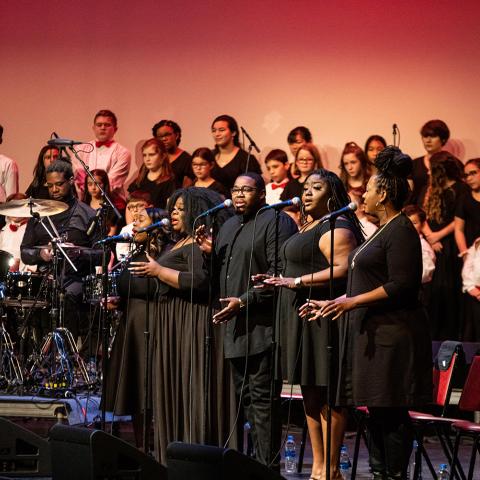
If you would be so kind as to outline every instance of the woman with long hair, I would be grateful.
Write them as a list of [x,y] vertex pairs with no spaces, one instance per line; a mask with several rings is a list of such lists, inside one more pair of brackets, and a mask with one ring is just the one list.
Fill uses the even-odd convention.
[[213,178],[222,184],[229,192],[238,176],[247,171],[255,172],[261,174],[261,168],[255,156],[247,152],[241,148],[238,125],[235,119],[228,115],[220,115],[213,120],[211,127],[211,131],[215,145],[213,151],[215,159],[215,165],[211,173]]
[[41,148],[38,156],[36,164],[33,171],[33,179],[26,191],[25,194],[29,197],[40,199],[50,199],[48,189],[45,185],[46,181],[46,170],[48,166],[59,158],[59,150],[55,147],[46,145]]
[[408,410],[430,403],[432,394],[432,364],[431,341],[424,311],[418,299],[422,275],[422,256],[419,236],[411,222],[401,211],[409,193],[408,177],[412,167],[412,160],[396,147],[388,147],[378,154],[376,161],[377,173],[370,178],[364,197],[366,212],[377,217],[380,225],[378,231],[349,255],[347,294],[328,301],[314,301],[304,305],[300,313],[315,323],[319,318],[340,321],[341,349],[338,404],[348,406],[368,406],[368,418],[370,463],[374,479],[407,479],[407,470],[414,438]]
[[136,179],[129,187],[129,191],[141,190],[150,193],[153,206],[159,208],[166,208],[167,201],[170,196],[175,190],[175,181],[172,169],[167,152],[163,143],[156,138],[152,138],[143,143],[141,148],[143,160],[143,163]]
[[[283,376],[290,384],[301,384],[304,405],[313,453],[312,479],[320,479],[325,475],[326,463],[326,416],[328,372],[326,368],[327,361],[327,320],[314,322],[302,322],[297,311],[308,299],[329,299],[329,264],[331,251],[330,244],[331,238],[330,223],[319,220],[329,212],[346,206],[351,200],[337,175],[324,169],[316,169],[305,178],[302,199],[305,214],[310,220],[303,223],[299,231],[283,243],[280,252],[283,267],[282,274],[278,277],[265,278],[264,283],[280,287],[277,314],[277,324],[279,328],[279,341],[282,354],[281,361]],[[336,220],[334,238],[334,290],[336,297],[346,292],[346,280],[349,254],[363,239],[358,218],[351,212]],[[331,467],[332,479],[342,479],[338,467],[339,453],[346,424],[346,410],[342,408],[332,408],[332,434]],[[337,325],[332,323],[333,355],[332,367],[334,372],[339,371],[336,362],[339,350]]]
[[[211,309],[208,298],[209,276],[204,264],[202,253],[194,239],[193,224],[196,217],[221,202],[222,198],[218,193],[204,188],[191,187],[187,189],[178,190],[171,196],[168,206],[174,243],[171,249],[155,260],[147,255],[147,262],[131,262],[130,271],[136,275],[152,277],[152,283],[157,284],[157,328],[155,337],[153,375],[155,380],[154,407],[156,457],[165,464],[167,445],[173,441],[183,441],[197,443],[207,443],[220,446],[227,440],[235,412],[233,386],[227,365],[223,357],[222,328],[216,328],[211,332]],[[209,404],[205,404],[206,341],[209,337],[210,357]],[[229,214],[225,209],[217,213],[216,224],[220,227]],[[205,217],[196,226],[205,225],[208,230],[212,225],[212,217]]]
[[368,137],[365,144],[364,152],[367,157],[369,164],[369,169],[371,174],[376,173],[375,160],[378,154],[387,147],[387,143],[383,137],[377,134],[373,134]]
[[468,193],[468,187],[462,182],[462,172],[458,166],[458,159],[446,151],[434,153],[429,159],[430,169],[429,186],[426,193],[424,208],[427,215],[427,225],[423,232],[436,253],[436,266],[432,279],[429,306],[429,316],[432,338],[436,340],[459,339],[460,335],[461,275],[461,261],[459,257],[454,235],[454,219],[457,206],[464,195]]
[[347,142],[341,155],[340,166],[340,177],[349,195],[353,190],[354,195],[361,195],[365,192],[366,186],[370,177],[370,171],[367,157],[361,148],[354,142]]

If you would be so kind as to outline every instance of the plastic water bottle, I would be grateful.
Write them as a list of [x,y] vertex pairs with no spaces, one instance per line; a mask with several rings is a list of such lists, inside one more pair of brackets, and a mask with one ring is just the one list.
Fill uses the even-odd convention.
[[296,445],[295,440],[293,435],[288,435],[287,440],[285,446],[285,473],[296,473],[297,469],[296,450]]
[[447,464],[441,464],[439,468],[438,475],[438,480],[448,480],[450,477]]
[[345,445],[342,445],[340,450],[339,467],[341,475],[344,480],[348,480],[350,479],[351,469],[351,464],[347,448]]

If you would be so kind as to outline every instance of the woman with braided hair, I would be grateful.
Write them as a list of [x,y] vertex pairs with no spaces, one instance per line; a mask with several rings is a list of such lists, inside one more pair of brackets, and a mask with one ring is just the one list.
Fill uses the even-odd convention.
[[303,305],[301,315],[313,314],[310,318],[314,320],[321,318],[343,319],[341,335],[342,344],[338,405],[366,405],[369,410],[368,426],[370,434],[370,463],[375,479],[405,479],[413,440],[413,434],[408,412],[408,408],[425,404],[431,400],[432,390],[431,366],[432,362],[430,335],[426,317],[418,299],[422,274],[422,257],[420,239],[411,222],[401,211],[409,192],[407,177],[411,171],[413,161],[396,147],[386,147],[376,158],[377,173],[370,178],[364,197],[365,211],[379,219],[380,228],[368,240],[350,254],[347,294],[332,301],[314,302],[316,306]]
[[[329,299],[329,264],[331,248],[330,225],[328,221],[320,221],[323,216],[348,204],[350,200],[342,183],[336,174],[324,169],[317,169],[310,173],[303,184],[303,212],[311,221],[304,221],[300,231],[285,241],[280,250],[283,268],[281,276],[264,278],[264,283],[280,287],[277,314],[277,320],[283,378],[289,382],[301,385],[307,422],[313,450],[313,462],[311,478],[317,480],[326,474],[326,417],[328,372],[326,365],[328,336],[325,320],[320,319],[316,322],[302,322],[298,315],[298,309],[308,298]],[[358,219],[352,211],[336,220],[334,238],[334,295],[345,293],[349,253],[363,240]],[[332,413],[331,479],[341,479],[338,464],[338,454],[342,443],[346,420],[346,410],[333,408]],[[338,358],[338,339],[337,324],[332,324],[333,358]],[[337,370],[334,359],[332,363],[334,374]]]

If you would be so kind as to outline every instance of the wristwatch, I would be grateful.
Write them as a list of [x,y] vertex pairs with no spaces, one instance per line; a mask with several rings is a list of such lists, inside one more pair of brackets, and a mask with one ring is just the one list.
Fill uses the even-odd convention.
[[242,310],[245,308],[245,304],[240,297],[238,298],[239,304],[239,309]]
[[301,288],[303,284],[302,283],[302,278],[300,277],[296,277],[294,280],[295,289],[296,288]]

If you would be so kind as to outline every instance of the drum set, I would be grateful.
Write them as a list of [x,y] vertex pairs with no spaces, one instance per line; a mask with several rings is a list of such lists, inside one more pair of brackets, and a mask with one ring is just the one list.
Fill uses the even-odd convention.
[[[64,298],[65,293],[61,287],[59,274],[62,264],[67,261],[75,268],[68,255],[69,250],[86,248],[64,243],[61,239],[52,235],[52,242],[34,248],[39,249],[51,249],[53,255],[52,266],[47,272],[25,271],[13,271],[14,261],[12,254],[0,250],[0,391],[20,393],[24,392],[53,395],[62,395],[64,391],[95,388],[99,379],[95,367],[88,368],[78,349],[77,343],[72,334],[65,326]],[[0,206],[0,215],[15,217],[36,217],[41,223],[43,218],[60,213],[68,209],[68,204],[52,200],[26,199],[10,201]],[[111,272],[108,276],[106,296],[103,290],[103,274],[93,274],[83,278],[83,302],[91,306],[92,315],[101,311],[98,307],[104,298],[117,296],[117,284],[119,272]],[[50,329],[43,339],[37,337],[37,324],[40,318],[46,318]],[[114,308],[108,312],[113,320],[118,318],[118,312]],[[51,229],[57,231],[50,220]]]

